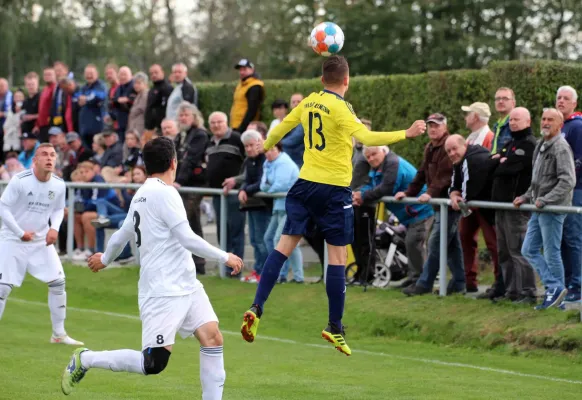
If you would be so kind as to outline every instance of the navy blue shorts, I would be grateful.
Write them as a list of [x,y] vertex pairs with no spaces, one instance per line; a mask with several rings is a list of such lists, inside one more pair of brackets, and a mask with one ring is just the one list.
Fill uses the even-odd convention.
[[318,183],[299,179],[288,192],[286,200],[286,208],[287,218],[283,231],[284,235],[310,235],[317,227],[320,231],[327,243],[336,246],[345,246],[353,242],[353,219],[352,192],[350,188]]

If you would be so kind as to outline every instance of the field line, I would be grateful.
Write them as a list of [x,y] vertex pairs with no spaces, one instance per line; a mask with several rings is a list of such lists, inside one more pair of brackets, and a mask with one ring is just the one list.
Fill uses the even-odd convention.
[[[524,373],[510,370],[486,367],[476,365],[461,363],[443,361],[439,360],[405,356],[398,355],[381,352],[377,352],[365,350],[352,350],[352,353],[410,361],[421,363],[466,369],[476,370],[500,374],[509,375],[542,380],[556,382],[582,385],[582,381],[539,375]],[[135,315],[125,314],[85,308],[67,307],[67,310],[71,311],[96,314],[113,317],[126,319],[140,321],[139,317]],[[304,343],[293,340],[267,336],[260,336],[258,340],[264,340],[301,346],[315,348],[330,349],[330,345]],[[14,298],[9,298],[10,301],[31,305],[47,307],[47,303]],[[231,336],[240,336],[240,332],[235,332],[221,329],[221,333]]]

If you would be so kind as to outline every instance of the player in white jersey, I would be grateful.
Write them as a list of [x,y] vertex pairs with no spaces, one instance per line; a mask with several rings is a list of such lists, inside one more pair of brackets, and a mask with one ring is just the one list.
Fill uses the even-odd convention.
[[89,258],[89,266],[93,272],[97,272],[116,259],[128,241],[134,237],[139,248],[141,270],[138,288],[138,298],[142,330],[142,352],[131,350],[122,350],[95,352],[82,348],[76,350],[62,376],[62,390],[67,396],[90,368],[108,369],[115,372],[124,371],[146,375],[158,374],[164,370],[169,360],[177,332],[184,338],[195,335],[200,343],[200,377],[202,388],[202,400],[221,400],[225,378],[223,355],[223,339],[218,327],[218,319],[201,284],[196,278],[196,272],[191,252],[206,259],[214,259],[233,268],[233,274],[237,274],[243,266],[242,260],[236,256],[214,247],[191,231],[181,197],[173,185],[177,166],[176,153],[173,141],[162,136],[146,144],[143,150],[143,158],[149,177],[134,195],[127,217],[119,231],[112,235],[104,254],[98,253]]
[[14,286],[20,287],[27,272],[36,278],[48,284],[48,303],[50,311],[53,331],[50,342],[73,345],[84,344],[71,338],[65,332],[66,306],[65,277],[62,265],[54,246],[64,215],[66,187],[64,181],[53,174],[56,161],[56,152],[52,144],[41,144],[35,152],[32,169],[23,171],[12,178],[0,199],[0,217],[2,221],[0,232],[0,320],[2,317],[8,296]]

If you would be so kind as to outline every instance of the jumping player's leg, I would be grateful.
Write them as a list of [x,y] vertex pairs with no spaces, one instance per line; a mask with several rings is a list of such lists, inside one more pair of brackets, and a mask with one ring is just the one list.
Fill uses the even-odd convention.
[[253,303],[250,309],[243,315],[243,323],[241,327],[242,338],[248,342],[253,342],[257,332],[259,322],[262,315],[264,305],[276,283],[283,265],[291,253],[296,247],[302,236],[300,235],[282,235],[275,249],[268,256],[264,266]]

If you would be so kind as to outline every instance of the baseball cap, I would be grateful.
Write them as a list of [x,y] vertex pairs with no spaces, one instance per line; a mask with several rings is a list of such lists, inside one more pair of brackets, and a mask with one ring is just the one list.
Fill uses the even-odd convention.
[[476,102],[468,106],[463,106],[461,107],[462,111],[467,112],[474,112],[478,115],[482,117],[487,117],[487,118],[491,116],[490,106],[486,103],[480,102]]
[[107,130],[103,132],[102,131],[102,136],[105,137],[109,136],[115,133],[115,132],[111,130]]
[[80,137],[78,133],[73,131],[70,132],[66,134],[66,139],[67,143],[70,143],[76,140],[80,139]]
[[255,68],[253,63],[250,60],[242,58],[235,66],[235,69],[238,69],[242,67],[248,67],[253,69]]
[[28,139],[32,139],[37,140],[36,134],[35,136],[34,134],[27,132],[23,132],[20,137],[21,140]]
[[443,114],[439,113],[433,113],[428,117],[426,121],[427,123],[432,122],[436,123],[440,125],[445,124],[447,124],[447,119]]
[[54,126],[48,130],[48,134],[51,135],[57,135],[63,133],[62,129],[60,127]]

